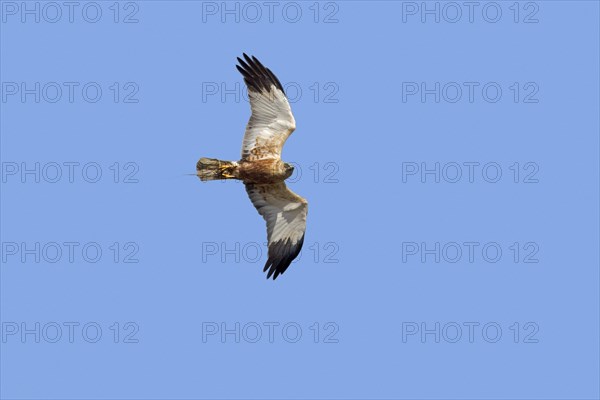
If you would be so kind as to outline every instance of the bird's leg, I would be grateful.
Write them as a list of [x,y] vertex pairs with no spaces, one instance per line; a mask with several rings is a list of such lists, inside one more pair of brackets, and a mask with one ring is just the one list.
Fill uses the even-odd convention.
[[235,178],[235,176],[229,173],[231,166],[227,164],[223,164],[219,166],[221,176],[225,178]]

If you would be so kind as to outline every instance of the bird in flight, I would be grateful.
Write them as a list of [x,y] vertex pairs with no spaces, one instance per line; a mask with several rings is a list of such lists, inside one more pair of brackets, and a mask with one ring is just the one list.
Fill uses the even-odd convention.
[[227,179],[237,179],[243,181],[249,198],[260,215],[267,221],[268,259],[262,272],[267,272],[267,279],[271,278],[275,279],[286,270],[299,253],[304,241],[308,208],[308,202],[287,188],[285,180],[293,174],[294,167],[280,159],[284,143],[295,129],[295,120],[283,88],[278,78],[255,57],[250,57],[243,53],[244,60],[238,57],[237,69],[242,75],[247,86],[251,109],[251,116],[246,128],[242,144],[241,160],[237,161],[226,161],[210,158],[200,158],[196,167],[198,177],[203,181]]

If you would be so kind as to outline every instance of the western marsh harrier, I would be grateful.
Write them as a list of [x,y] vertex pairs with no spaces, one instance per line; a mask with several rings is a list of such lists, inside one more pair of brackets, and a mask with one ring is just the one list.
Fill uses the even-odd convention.
[[236,66],[242,75],[247,86],[252,113],[243,138],[241,158],[239,161],[225,161],[202,157],[197,164],[197,175],[203,181],[226,179],[237,179],[243,181],[250,199],[260,215],[267,221],[268,258],[263,271],[268,271],[267,277],[275,279],[286,270],[299,253],[302,247],[305,235],[308,204],[306,200],[288,189],[284,181],[292,175],[294,167],[280,159],[284,143],[295,129],[295,121],[287,98],[280,82],[274,74],[254,57],[250,57],[244,54],[244,60],[238,58],[239,65]]

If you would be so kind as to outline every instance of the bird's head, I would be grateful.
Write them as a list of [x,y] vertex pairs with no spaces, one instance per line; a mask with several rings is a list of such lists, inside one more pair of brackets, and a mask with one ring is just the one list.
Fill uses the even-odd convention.
[[294,171],[294,166],[288,163],[284,163],[285,173],[285,179],[289,178],[293,173]]

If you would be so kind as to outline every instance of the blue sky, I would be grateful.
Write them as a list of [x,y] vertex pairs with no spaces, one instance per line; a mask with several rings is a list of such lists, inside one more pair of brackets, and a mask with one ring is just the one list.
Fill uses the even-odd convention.
[[[598,3],[586,1],[463,3],[377,1],[237,3],[183,1],[99,2],[69,6],[2,1],[1,54],[2,267],[1,272],[1,397],[16,398],[599,398],[598,123]],[[297,166],[288,186],[310,202],[304,251],[282,278],[267,282],[261,268],[266,260],[266,228],[239,182],[201,182],[190,174],[200,156],[237,160],[250,110],[235,58],[245,52],[256,56],[279,77],[289,96],[298,127],[284,148],[283,159]]]

